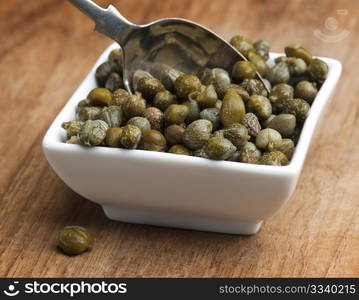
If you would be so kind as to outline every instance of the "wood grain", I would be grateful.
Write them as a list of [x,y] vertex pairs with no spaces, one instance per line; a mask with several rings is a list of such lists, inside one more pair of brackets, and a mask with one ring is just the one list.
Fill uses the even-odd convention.
[[[316,54],[336,58],[343,62],[344,70],[341,82],[313,142],[295,194],[280,212],[268,220],[257,235],[249,237],[216,234],[119,223],[108,220],[99,207],[75,194],[56,176],[46,161],[41,149],[41,140],[50,123],[82,80],[98,56],[110,42],[92,31],[92,22],[65,1],[47,0],[14,0],[0,2],[0,121],[0,276],[90,277],[135,276],[165,277],[172,276],[215,276],[244,277],[313,276],[336,277],[359,276],[359,129],[359,80],[357,75],[359,46],[358,1],[346,0],[272,0],[217,0],[111,1],[134,22],[142,23],[166,16],[184,17],[202,23],[227,38],[237,33],[256,39],[265,38],[271,42],[273,51],[281,51],[286,44],[296,41],[304,44]],[[77,257],[66,257],[55,249],[55,234],[63,225],[76,224],[88,227],[96,238],[93,251]],[[316,28],[324,30],[324,21],[331,16],[336,17],[341,25],[339,31],[344,28],[350,31],[349,37],[336,43],[326,43],[312,35]],[[347,9],[347,15],[336,15],[338,9]],[[97,1],[103,6],[110,1]]]

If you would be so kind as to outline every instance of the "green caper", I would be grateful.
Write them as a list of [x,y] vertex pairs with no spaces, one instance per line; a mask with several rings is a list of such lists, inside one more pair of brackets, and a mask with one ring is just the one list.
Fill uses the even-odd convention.
[[294,98],[296,99],[289,99],[282,101],[282,105],[283,109],[281,112],[295,115],[297,121],[301,123],[304,122],[310,109],[310,105],[305,100],[298,98]]
[[175,124],[169,126],[165,129],[164,134],[168,144],[171,145],[182,144],[183,140],[183,135],[185,130],[182,126]]
[[189,149],[182,145],[173,145],[169,150],[168,152],[173,154],[186,155],[188,156],[191,155],[191,151]]
[[278,147],[282,142],[282,138],[280,133],[279,132],[275,130],[270,128],[267,128],[260,131],[257,136],[256,139],[255,143],[258,148],[264,150],[272,151]]
[[164,113],[164,118],[165,122],[167,125],[184,123],[189,114],[189,110],[187,106],[182,104],[173,104],[168,107]]
[[161,91],[165,91],[165,87],[164,86],[158,79],[154,78],[149,78],[143,77],[145,78],[141,78],[138,82],[137,89],[138,92],[142,93],[143,97],[148,101],[152,101],[156,94]]
[[261,81],[257,79],[246,79],[241,83],[241,87],[245,88],[249,95],[259,95],[267,97],[268,96],[268,92],[262,81]]
[[194,151],[193,152],[193,156],[203,158],[209,159],[209,157],[204,150],[204,148],[199,148],[201,149],[198,149]]
[[109,76],[107,80],[106,79],[105,88],[106,88],[112,92],[120,88],[124,88],[123,79],[117,72],[112,72]]
[[166,147],[166,140],[165,138],[160,131],[155,130],[151,129],[151,130],[146,131],[143,135],[141,143],[141,149],[152,151],[156,151],[160,152],[165,151]]
[[77,118],[80,120],[85,121],[90,120],[94,120],[98,118],[102,111],[102,109],[101,107],[91,106],[83,106],[85,107],[80,107],[77,111]]
[[232,125],[234,123],[240,123],[243,119],[246,112],[245,110],[245,106],[243,102],[242,97],[235,91],[231,89],[229,90],[228,90],[224,98],[223,99],[222,106],[220,112],[220,117],[222,124],[224,127],[228,127]]
[[95,77],[97,82],[100,87],[104,87],[107,80],[111,73],[117,71],[118,67],[116,63],[108,61],[106,61],[97,67],[95,74]]
[[71,121],[62,123],[62,128],[63,128],[67,131],[67,135],[69,138],[73,136],[77,136],[79,133],[85,122],[80,120],[75,120]]
[[230,141],[238,148],[240,149],[242,147],[247,143],[250,138],[247,128],[243,125],[238,123],[235,123],[230,127],[223,129],[223,136]]
[[278,151],[271,151],[273,152],[268,152],[264,153],[259,162],[264,165],[279,166],[283,166],[288,164],[288,160],[286,156],[282,152]]
[[81,145],[81,143],[78,136],[76,135],[77,136],[72,136],[65,142],[68,144],[74,144]]
[[248,55],[248,59],[255,67],[255,68],[259,74],[263,76],[265,74],[268,72],[269,68],[266,62],[263,57],[254,52],[250,52]]
[[271,128],[274,129],[280,133],[282,137],[290,137],[293,133],[296,126],[296,117],[292,114],[280,114],[276,116],[269,122],[267,128]]
[[79,226],[66,226],[61,229],[58,235],[58,245],[65,254],[72,255],[77,255],[82,253],[91,249],[92,245],[92,238],[88,231],[84,228]]
[[214,130],[216,130],[220,127],[221,123],[220,116],[220,110],[217,108],[206,108],[200,112],[200,119],[202,119],[209,120],[212,124]]
[[153,102],[153,106],[156,107],[161,110],[164,111],[172,104],[177,104],[177,97],[173,94],[167,90],[162,90],[164,91],[159,91],[155,96]]
[[306,80],[302,81],[300,81],[296,86],[294,92],[294,94],[296,98],[300,98],[308,102],[308,103],[312,103],[314,100],[318,92],[317,85],[315,82],[313,83]]
[[254,64],[252,62],[248,61],[239,61],[234,64],[232,71],[232,77],[235,82],[241,82],[245,79],[254,79],[256,76],[256,68]]
[[121,106],[130,98],[130,94],[125,90],[121,88],[116,90],[113,93],[112,98],[109,104],[110,105]]
[[254,51],[253,42],[243,36],[238,35],[231,38],[233,39],[230,40],[230,44],[240,52],[246,57],[247,57],[249,53]]
[[306,49],[299,44],[293,44],[286,47],[285,48],[285,52],[288,57],[294,57],[303,59],[306,63],[306,64],[310,64],[312,60],[312,54]]
[[215,89],[213,85],[208,85],[210,86],[205,86],[200,90],[202,91],[197,91],[190,94],[188,95],[189,99],[196,101],[202,109],[208,108],[215,107],[218,97]]
[[324,82],[327,77],[329,71],[329,67],[328,66],[325,62],[317,58],[312,60],[308,67],[308,73],[312,80],[316,81],[320,83]]
[[257,164],[259,161],[261,157],[261,152],[257,149],[258,150],[245,149],[241,149],[239,152],[239,162],[253,164]]
[[295,146],[293,140],[286,138],[284,139],[283,139],[281,144],[276,148],[276,150],[281,152],[286,155],[289,161],[292,157],[295,149]]
[[261,122],[262,127],[266,128],[273,118],[277,116],[273,114],[268,118],[269,119],[263,120]]
[[293,87],[289,85],[284,83],[279,83],[281,84],[278,84],[273,87],[269,96],[270,102],[271,100],[272,108],[273,112],[276,113],[280,112],[283,110],[282,103],[283,101],[288,99],[292,99],[294,95],[294,91]]
[[151,74],[156,78],[158,78],[165,87],[167,90],[172,91],[174,90],[174,83],[179,76],[183,74],[184,73],[180,71],[171,67],[166,64],[161,64],[157,63],[151,66]]
[[204,148],[205,153],[207,154],[209,158],[216,160],[224,160],[230,157],[236,150],[236,148],[228,139],[220,137],[211,137],[205,145]]
[[146,131],[147,131],[151,129],[151,125],[147,118],[141,117],[132,117],[127,123],[127,125],[132,125],[137,126],[141,131],[143,135]]
[[307,65],[303,59],[299,58],[290,57],[287,59],[287,63],[289,70],[289,72],[291,76],[301,76],[306,74],[307,70]]
[[123,56],[122,50],[119,48],[118,48],[111,51],[108,57],[108,61],[111,62],[115,63],[118,66],[119,74],[122,74]]
[[137,148],[142,136],[141,131],[137,126],[131,125],[127,125],[122,128],[122,133],[120,137],[120,144],[124,147],[128,149],[135,149]]
[[246,104],[247,111],[254,113],[260,120],[264,120],[268,118],[272,113],[272,106],[268,98],[258,95],[252,95],[249,100]]
[[198,119],[199,119],[200,111],[199,105],[197,101],[192,100],[188,100],[188,101],[183,102],[183,106],[184,105],[188,107],[188,114],[185,120],[186,123],[190,123]]
[[185,145],[189,148],[193,150],[196,150],[202,148],[208,140],[210,138],[213,127],[211,122],[207,120],[203,120],[201,119],[195,121],[188,125],[184,132],[183,137],[183,141]]
[[142,98],[142,94],[138,92],[136,92],[136,93],[132,95],[124,102],[122,106],[121,106],[124,113],[127,118],[131,118],[137,116],[141,116],[145,110],[146,108],[146,101]]
[[183,100],[187,100],[188,99],[188,95],[192,93],[193,92],[202,90],[201,89],[201,82],[197,76],[189,74],[184,74],[179,76],[176,80],[174,84],[174,88],[177,96]]
[[248,134],[254,137],[256,137],[259,132],[261,129],[261,125],[256,115],[252,113],[246,113],[242,121],[242,124],[247,128],[248,132]]
[[137,70],[133,73],[132,80],[133,90],[137,91],[138,89],[139,81],[143,79],[144,78],[149,78],[147,79],[154,78],[151,74],[145,71],[141,70]]
[[269,50],[270,46],[268,42],[264,40],[259,40],[253,44],[255,52],[262,57],[266,62],[269,58]]
[[85,146],[96,146],[102,144],[102,143],[105,139],[106,135],[106,133],[109,127],[108,127],[107,123],[101,120],[87,120],[80,130],[79,137],[81,144]]
[[122,110],[120,106],[110,106],[108,107],[104,107],[98,117],[99,119],[104,121],[107,123],[109,127],[120,127],[122,123],[123,119],[123,114]]
[[235,90],[242,98],[244,102],[248,102],[246,101],[248,100],[250,95],[249,94],[245,88],[239,85],[235,84],[231,84],[227,86],[222,86],[218,89],[217,93],[219,98],[222,99],[223,99],[228,90],[231,89]]
[[150,123],[151,124],[151,128],[160,131],[162,131],[164,122],[164,114],[162,111],[155,107],[150,107],[146,108],[143,114],[143,117],[147,119]]
[[109,90],[105,88],[95,88],[91,90],[91,91],[88,95],[89,105],[98,106],[108,106],[112,99],[112,92]]
[[212,85],[217,89],[218,87],[225,86],[231,84],[231,79],[228,72],[225,70],[221,68],[214,68],[212,69],[206,68],[199,74],[199,78],[204,85]]
[[290,74],[288,64],[285,62],[280,62],[272,67],[266,74],[266,79],[268,79],[271,84],[274,85],[280,83],[288,83],[288,82],[290,78]]
[[105,141],[107,146],[112,147],[121,147],[120,140],[122,134],[123,128],[119,128],[114,127],[107,129],[106,137]]

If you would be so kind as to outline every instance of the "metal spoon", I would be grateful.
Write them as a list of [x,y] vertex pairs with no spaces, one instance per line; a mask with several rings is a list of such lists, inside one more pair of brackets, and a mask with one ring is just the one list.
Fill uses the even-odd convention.
[[[185,73],[194,73],[207,67],[212,68],[216,67],[225,69],[230,72],[234,63],[240,60],[247,60],[244,56],[227,42],[217,35],[208,29],[198,24],[184,19],[176,18],[170,18],[162,19],[143,25],[137,25],[130,22],[120,14],[116,8],[111,5],[105,10],[90,0],[68,0],[88,16],[96,22],[95,31],[101,33],[115,41],[121,46],[123,53],[123,78],[126,89],[131,92],[134,71],[143,70],[157,77],[163,76],[164,71],[170,74],[170,79],[175,79],[177,75],[176,70]],[[256,75],[266,86],[259,74]]]

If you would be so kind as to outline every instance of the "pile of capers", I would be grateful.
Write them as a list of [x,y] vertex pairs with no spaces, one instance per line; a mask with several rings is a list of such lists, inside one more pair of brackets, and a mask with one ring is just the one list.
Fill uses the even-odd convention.
[[[99,66],[96,71],[97,88],[92,89],[86,99],[79,102],[76,111],[77,120],[63,123],[62,127],[67,130],[68,143],[86,146],[103,146],[164,152],[182,155],[190,155],[209,159],[278,166],[287,165],[291,158],[310,107],[328,74],[328,66],[324,61],[313,57],[309,51],[299,44],[288,45],[285,49],[286,56],[277,57],[273,66],[268,65],[269,53],[269,43],[261,40],[254,43],[243,36],[234,36],[230,42],[234,47],[244,54],[248,61],[237,61],[230,72],[220,68],[206,68],[194,74],[186,74],[168,67],[156,72],[162,76],[139,70],[133,74],[132,85],[135,92],[131,95],[124,88],[122,80],[122,54],[120,49],[113,50],[110,54],[108,60]],[[257,77],[257,72],[265,78],[267,88]]]

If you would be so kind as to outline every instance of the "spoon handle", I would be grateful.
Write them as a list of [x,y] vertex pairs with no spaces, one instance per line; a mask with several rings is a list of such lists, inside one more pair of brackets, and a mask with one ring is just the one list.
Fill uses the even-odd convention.
[[127,33],[132,29],[136,27],[136,25],[130,22],[124,17],[120,13],[115,7],[111,5],[106,9],[102,8],[91,0],[67,0],[70,2],[85,14],[93,20],[94,20],[96,24],[95,29],[98,32],[103,34],[112,39],[116,41],[121,45],[123,40],[127,37]]

